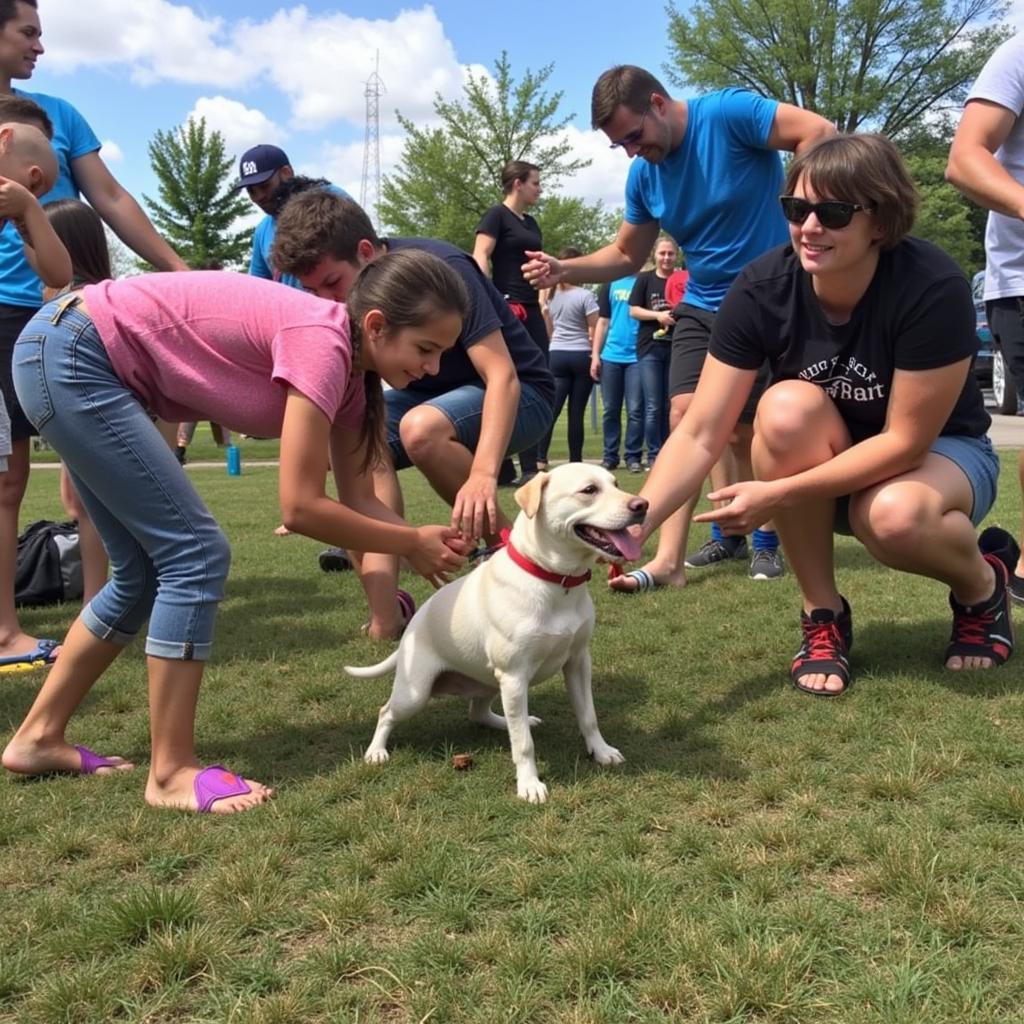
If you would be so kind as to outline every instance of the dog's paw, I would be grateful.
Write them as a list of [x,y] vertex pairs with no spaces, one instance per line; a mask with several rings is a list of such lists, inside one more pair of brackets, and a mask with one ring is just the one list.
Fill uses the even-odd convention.
[[383,764],[387,762],[390,756],[386,748],[374,748],[370,747],[364,754],[364,761],[368,764]]
[[598,764],[606,766],[621,764],[625,762],[625,758],[618,749],[606,744],[600,747],[596,747],[592,750],[591,755],[594,761]]
[[534,779],[524,780],[519,781],[517,785],[517,790],[519,798],[534,804],[541,804],[547,801],[548,790],[545,784],[535,777]]

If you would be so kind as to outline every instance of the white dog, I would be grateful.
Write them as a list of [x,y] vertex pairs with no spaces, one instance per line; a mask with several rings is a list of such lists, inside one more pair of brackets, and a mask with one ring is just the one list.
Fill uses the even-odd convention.
[[[573,462],[537,476],[514,494],[520,508],[506,545],[475,570],[439,590],[414,615],[395,653],[377,666],[344,669],[353,677],[376,677],[396,669],[391,697],[381,710],[375,734],[364,756],[369,764],[388,760],[387,742],[394,725],[422,709],[433,694],[455,694],[469,699],[471,721],[509,732],[519,797],[534,803],[545,802],[548,790],[538,777],[530,727],[540,721],[527,715],[527,687],[561,671],[589,754],[602,766],[623,763],[621,752],[605,742],[598,728],[592,697],[589,643],[594,623],[594,607],[585,583],[598,560],[634,560],[640,556],[639,544],[626,528],[643,521],[648,502],[620,490],[608,470]],[[504,718],[491,711],[491,703],[500,692]]]

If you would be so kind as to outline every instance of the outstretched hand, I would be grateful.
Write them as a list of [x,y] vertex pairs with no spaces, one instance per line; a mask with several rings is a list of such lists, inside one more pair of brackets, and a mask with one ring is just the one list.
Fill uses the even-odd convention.
[[725,505],[693,517],[693,522],[716,522],[726,535],[748,534],[773,518],[774,511],[782,504],[777,482],[747,481],[730,485],[708,494],[708,499],[717,502],[728,502]]
[[537,290],[554,287],[564,277],[565,271],[561,263],[553,257],[541,251],[531,251],[527,250],[524,255],[529,259],[521,268],[524,279]]
[[475,541],[487,534],[496,531],[498,523],[497,482],[495,477],[489,473],[472,471],[458,492],[453,504],[451,523],[452,527],[460,531],[464,537]]

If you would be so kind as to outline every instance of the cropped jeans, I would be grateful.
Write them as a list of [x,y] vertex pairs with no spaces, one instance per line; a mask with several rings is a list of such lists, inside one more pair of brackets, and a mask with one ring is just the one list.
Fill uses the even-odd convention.
[[222,599],[230,561],[229,543],[135,394],[117,377],[96,328],[73,295],[65,295],[43,306],[24,329],[14,347],[13,372],[18,399],[30,421],[61,456],[107,550],[111,568],[111,579],[82,611],[82,622],[97,638],[125,645],[149,622],[145,650],[148,655],[177,660],[206,660],[210,655],[217,606]]

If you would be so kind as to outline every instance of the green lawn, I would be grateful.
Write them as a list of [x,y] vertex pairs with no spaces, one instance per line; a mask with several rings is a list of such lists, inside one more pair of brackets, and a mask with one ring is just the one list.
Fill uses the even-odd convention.
[[[133,757],[143,770],[111,778],[0,779],[0,1022],[426,1022],[620,1024],[627,1022],[876,1022],[884,1024],[1020,1021],[1024,995],[1024,726],[1021,660],[990,674],[952,675],[940,668],[949,610],[941,587],[881,569],[851,540],[838,541],[839,576],[856,615],[855,688],[838,702],[809,698],[787,685],[787,666],[799,640],[794,580],[753,584],[739,564],[694,579],[685,590],[617,598],[596,580],[595,697],[604,736],[628,758],[621,769],[599,769],[587,760],[559,679],[535,688],[529,710],[545,719],[534,735],[551,802],[539,808],[517,801],[507,741],[467,723],[464,705],[449,698],[395,731],[392,762],[374,769],[360,761],[391,679],[356,682],[339,666],[378,660],[391,648],[359,637],[364,605],[352,574],[321,575],[314,558],[321,545],[299,537],[277,538],[276,474],[253,460],[277,448],[244,441],[242,477],[197,467],[192,474],[234,543],[234,564],[198,718],[201,755],[279,787],[269,807],[225,819],[150,810],[141,801],[148,746],[143,659],[134,648],[99,683],[73,725],[72,741]],[[32,701],[39,675],[0,675],[0,717],[8,734]],[[34,472],[24,519],[58,516],[56,472]],[[1021,516],[1014,461],[1007,453],[995,521],[1015,530]],[[411,519],[438,521],[445,512],[415,474],[403,476]],[[77,608],[25,611],[27,629],[60,636]],[[473,771],[452,771],[455,752],[473,753]],[[424,600],[428,585],[410,577],[407,587]]]

